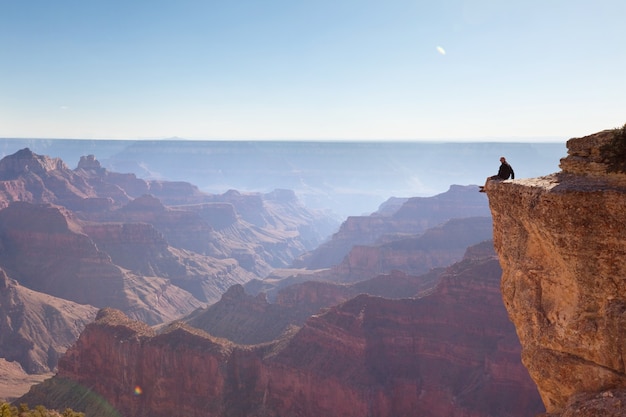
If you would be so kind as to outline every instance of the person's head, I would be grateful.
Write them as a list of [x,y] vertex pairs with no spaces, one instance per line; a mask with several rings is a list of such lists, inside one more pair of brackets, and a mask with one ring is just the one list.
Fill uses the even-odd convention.
[[500,157],[500,161],[501,163],[505,163],[506,161],[505,157]]

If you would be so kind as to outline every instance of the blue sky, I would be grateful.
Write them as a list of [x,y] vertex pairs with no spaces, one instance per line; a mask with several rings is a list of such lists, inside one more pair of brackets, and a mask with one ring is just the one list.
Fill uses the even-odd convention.
[[626,3],[622,0],[544,0],[540,1],[466,0],[421,1],[415,0],[267,0],[177,1],[59,0],[0,0],[0,137],[105,138],[274,139],[427,139],[516,140],[567,139],[626,124]]

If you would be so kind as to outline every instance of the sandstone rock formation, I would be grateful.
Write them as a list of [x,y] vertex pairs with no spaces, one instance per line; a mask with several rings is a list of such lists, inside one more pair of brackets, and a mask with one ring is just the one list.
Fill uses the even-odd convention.
[[523,361],[537,385],[547,410],[551,416],[574,416],[581,417],[626,415],[626,280],[626,174],[612,171],[607,150],[617,131],[605,131],[587,137],[570,139],[567,143],[568,155],[561,162],[561,172],[538,178],[488,182],[486,188],[494,222],[494,240],[503,270],[502,291],[504,300],[523,347]]
[[222,194],[208,194],[200,192],[196,187],[188,183],[167,181],[146,181],[138,179],[133,175],[114,173],[101,168],[94,156],[83,157],[76,171],[98,190],[98,196],[111,196],[105,192],[110,189],[120,189],[134,201],[120,199],[115,207],[125,206],[120,209],[104,213],[81,213],[85,218],[98,221],[140,221],[149,222],[162,232],[171,245],[220,258],[234,258],[243,266],[259,276],[264,276],[273,268],[288,266],[298,255],[314,248],[336,229],[339,222],[321,212],[307,209],[297,198],[292,190],[275,190],[270,193],[229,191]]
[[[35,154],[27,148],[0,160],[0,208],[6,207],[10,202],[17,201],[36,203],[52,203],[71,207],[83,200],[96,195],[91,187],[72,171],[59,159]],[[51,183],[55,186],[48,187]]]
[[235,416],[367,416],[393,417],[422,415],[487,417],[526,416],[542,411],[541,402],[534,385],[519,360],[520,346],[501,300],[499,286],[501,270],[496,257],[483,248],[469,251],[466,259],[444,271],[436,289],[418,298],[388,299],[363,294],[310,317],[299,330],[294,329],[273,342],[254,346],[238,345],[177,322],[158,333],[144,324],[131,320],[117,310],[101,309],[95,322],[87,326],[77,342],[60,361],[58,376],[36,387],[18,401],[41,403],[49,407],[62,405],[85,410],[93,417],[100,417],[85,402],[87,396],[74,395],[77,386],[90,387],[92,394],[106,400],[125,417],[184,415],[188,417]]
[[77,217],[91,222],[144,222],[153,224],[173,246],[220,258],[233,258],[258,276],[264,276],[271,268],[287,266],[299,255],[316,247],[337,226],[337,222],[323,213],[306,209],[290,190],[279,190],[269,193],[243,193],[233,190],[221,195],[210,195],[202,192],[194,185],[180,181],[144,180],[133,175],[110,172],[103,168],[94,155],[82,156],[75,170],[71,170],[59,159],[36,154],[28,149],[23,149],[0,160],[0,208],[7,207],[11,202],[50,203],[72,210]]

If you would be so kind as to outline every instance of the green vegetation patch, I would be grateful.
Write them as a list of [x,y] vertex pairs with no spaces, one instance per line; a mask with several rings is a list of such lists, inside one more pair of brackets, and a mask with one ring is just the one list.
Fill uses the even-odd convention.
[[[60,414],[65,417],[82,417],[85,415],[92,417],[122,417],[106,400],[90,389],[71,380],[58,377],[53,377],[31,388],[29,392],[17,401],[22,403],[43,405],[49,409],[64,410],[68,413],[75,413],[70,415]],[[25,414],[29,417],[40,417],[40,414]],[[59,414],[41,414],[42,417],[54,416]],[[81,413],[76,413],[71,410],[81,410]],[[0,417],[5,417],[1,413]],[[10,415],[7,417],[14,417]]]
[[39,405],[31,410],[27,404],[22,404],[18,407],[17,407],[5,402],[0,402],[0,417],[85,417],[85,413],[76,412],[68,408],[62,413],[53,410],[49,410],[43,406]]
[[624,126],[613,130],[611,141],[601,147],[601,153],[608,164],[609,168],[608,169],[609,172],[615,172],[626,173],[626,123]]

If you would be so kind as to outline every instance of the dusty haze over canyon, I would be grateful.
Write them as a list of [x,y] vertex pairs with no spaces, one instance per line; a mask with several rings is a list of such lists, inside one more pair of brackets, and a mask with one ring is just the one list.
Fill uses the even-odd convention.
[[[94,155],[82,155],[75,170],[62,161],[24,149],[0,161],[2,205],[0,216],[3,324],[3,355],[31,372],[54,372],[57,376],[33,388],[21,401],[87,410],[90,415],[159,416],[183,409],[188,416],[369,415],[383,416],[446,415],[481,417],[530,416],[547,411],[550,416],[592,416],[593,410],[618,413],[622,396],[620,293],[622,225],[618,207],[625,176],[613,170],[602,153],[614,130],[568,141],[569,156],[561,161],[562,172],[527,179],[528,167],[516,168],[517,180],[488,184],[486,196],[471,185],[452,185],[444,192],[429,197],[393,196],[372,213],[352,215],[338,222],[336,214],[307,208],[300,200],[302,190],[278,189],[260,192],[229,190],[215,195],[192,184],[108,170]],[[32,339],[18,323],[27,321],[41,333],[52,311],[64,317],[58,330],[68,337]],[[25,357],[5,348],[17,342],[35,346]],[[59,311],[68,311],[85,319],[78,321]],[[85,392],[77,403],[76,392]]]

